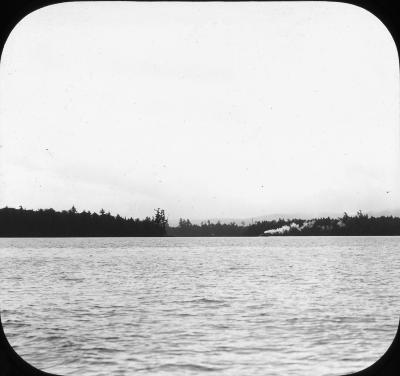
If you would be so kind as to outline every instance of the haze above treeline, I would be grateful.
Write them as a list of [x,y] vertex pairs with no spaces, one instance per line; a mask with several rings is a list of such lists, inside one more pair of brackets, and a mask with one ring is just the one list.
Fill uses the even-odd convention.
[[0,237],[123,237],[146,236],[285,236],[313,236],[400,235],[400,217],[390,215],[372,216],[358,211],[356,215],[349,215],[345,213],[339,217],[297,218],[282,218],[266,220],[256,220],[251,223],[243,222],[239,224],[235,222],[225,223],[209,220],[199,223],[193,223],[188,219],[180,218],[176,226],[169,225],[165,211],[159,208],[154,210],[154,214],[143,219],[114,215],[101,209],[99,213],[87,211],[80,212],[73,206],[70,210],[56,211],[52,209],[40,209],[36,210],[4,207],[0,211]]

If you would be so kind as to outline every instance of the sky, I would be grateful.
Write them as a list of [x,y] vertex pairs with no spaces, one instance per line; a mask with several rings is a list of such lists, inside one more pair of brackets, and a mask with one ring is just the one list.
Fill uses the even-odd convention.
[[170,219],[247,218],[274,214],[311,216],[325,214],[390,211],[400,209],[399,136],[399,65],[395,43],[385,26],[372,14],[361,8],[348,4],[316,2],[236,3],[176,3],[84,2],[52,5],[29,14],[14,28],[5,45],[0,64],[0,207],[50,208],[98,211],[102,208],[114,214],[137,217],[151,216],[155,207],[163,208]]

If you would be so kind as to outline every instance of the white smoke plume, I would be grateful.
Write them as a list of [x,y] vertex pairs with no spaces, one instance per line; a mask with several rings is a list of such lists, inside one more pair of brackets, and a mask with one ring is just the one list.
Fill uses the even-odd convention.
[[296,229],[300,230],[300,226],[294,222],[289,225],[285,225],[281,227],[276,229],[272,229],[264,231],[264,234],[270,235],[279,234],[283,234],[288,232],[292,229],[296,228]]
[[346,226],[346,224],[341,220],[340,219],[337,223],[338,226],[341,227],[341,228]]
[[[316,220],[309,220],[304,222],[301,226],[293,222],[289,225],[285,225],[281,227],[276,229],[272,229],[264,231],[265,236],[266,235],[280,235],[288,233],[293,230],[295,229],[301,232],[301,231],[306,229],[310,229],[316,226],[318,230],[327,231],[332,231],[334,227],[332,224],[326,225],[316,224]],[[341,228],[345,227],[347,225],[340,219],[336,221],[337,226]]]
[[294,222],[293,222],[289,225],[285,225],[281,227],[276,229],[272,229],[264,231],[264,234],[269,235],[280,234],[284,234],[294,229],[301,231],[306,228],[310,228],[314,226],[315,222],[315,220],[309,220],[311,221],[307,221],[301,226]]

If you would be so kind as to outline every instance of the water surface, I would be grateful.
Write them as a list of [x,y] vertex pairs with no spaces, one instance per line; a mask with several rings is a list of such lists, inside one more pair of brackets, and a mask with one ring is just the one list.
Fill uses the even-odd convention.
[[230,375],[276,375],[317,376],[340,375],[362,369],[376,361],[390,345],[396,332],[400,306],[399,301],[400,237],[258,237],[254,238],[62,238],[40,239],[0,239],[0,300],[3,323],[9,341],[22,357],[40,369],[64,375]]

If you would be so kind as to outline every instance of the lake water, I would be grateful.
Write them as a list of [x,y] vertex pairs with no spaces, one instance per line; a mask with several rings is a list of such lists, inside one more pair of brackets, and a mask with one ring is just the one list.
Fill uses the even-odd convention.
[[24,359],[42,370],[63,375],[224,375],[277,375],[316,376],[343,375],[369,366],[383,354],[394,338],[400,313],[400,237],[258,237],[254,238],[94,238],[0,239],[0,306],[5,331],[11,344]]

